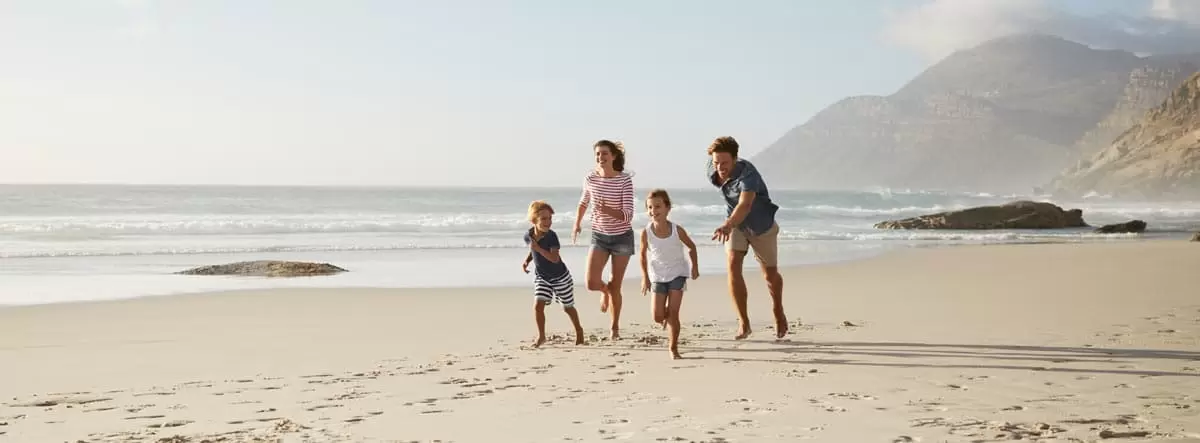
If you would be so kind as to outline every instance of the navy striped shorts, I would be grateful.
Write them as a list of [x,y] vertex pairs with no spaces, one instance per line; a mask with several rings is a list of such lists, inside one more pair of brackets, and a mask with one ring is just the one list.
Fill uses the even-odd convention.
[[574,306],[574,284],[571,275],[568,273],[560,277],[548,280],[535,276],[534,285],[535,297],[549,306],[555,300],[566,309]]

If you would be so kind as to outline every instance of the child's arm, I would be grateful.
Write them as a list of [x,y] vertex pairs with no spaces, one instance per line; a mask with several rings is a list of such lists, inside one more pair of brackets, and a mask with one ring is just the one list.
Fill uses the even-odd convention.
[[648,272],[648,260],[647,256],[648,252],[647,241],[647,234],[646,229],[642,229],[640,236],[640,245],[639,249],[640,265],[642,276],[642,295],[646,295],[650,288],[649,289],[650,284]]
[[692,279],[697,279],[699,275],[698,264],[698,252],[695,244],[682,226],[676,226],[681,241],[689,251],[689,257],[691,261],[692,267],[691,269]]
[[549,248],[544,248],[537,242],[531,242],[531,247],[533,251],[538,253],[553,263],[559,263],[561,259],[559,252],[560,245],[556,234],[552,231],[546,233],[544,238],[546,238],[549,244]]
[[533,257],[532,252],[528,252],[527,256],[523,262],[522,267],[523,272],[528,273],[528,266],[533,259]]

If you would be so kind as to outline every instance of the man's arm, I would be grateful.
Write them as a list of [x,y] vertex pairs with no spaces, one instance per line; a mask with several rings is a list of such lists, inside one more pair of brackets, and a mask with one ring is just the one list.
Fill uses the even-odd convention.
[[731,214],[723,226],[732,228],[733,227],[739,226],[749,213],[756,195],[755,191],[742,191],[739,196],[739,200]]

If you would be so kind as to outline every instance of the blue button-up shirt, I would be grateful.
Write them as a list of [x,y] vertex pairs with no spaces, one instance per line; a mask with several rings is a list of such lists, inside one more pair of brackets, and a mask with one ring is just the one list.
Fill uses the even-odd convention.
[[738,203],[742,192],[752,192],[756,194],[748,214],[738,227],[750,236],[761,234],[770,229],[775,223],[775,215],[779,207],[771,201],[766,183],[753,164],[744,159],[738,159],[733,169],[731,178],[725,183],[721,183],[712,161],[710,157],[707,163],[707,172],[710,182],[721,190],[727,209],[727,216],[731,215]]

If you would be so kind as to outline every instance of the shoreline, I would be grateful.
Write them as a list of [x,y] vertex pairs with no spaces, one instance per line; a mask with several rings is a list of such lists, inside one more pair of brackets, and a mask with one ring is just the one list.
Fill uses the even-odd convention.
[[[488,281],[468,284],[378,284],[358,279],[373,275],[387,274],[404,267],[406,262],[391,263],[387,261],[371,262],[369,272],[356,271],[330,276],[279,278],[232,276],[188,276],[172,274],[187,267],[217,264],[216,261],[194,261],[202,256],[190,255],[176,258],[188,259],[167,272],[121,275],[131,280],[146,280],[149,287],[162,286],[166,289],[142,289],[148,293],[120,294],[110,297],[7,303],[0,301],[0,309],[33,306],[99,302],[160,297],[175,297],[201,294],[256,290],[319,289],[396,289],[400,290],[469,289],[475,290],[524,288],[528,283],[517,281],[519,272],[500,271]],[[1004,241],[979,243],[961,242],[900,243],[875,246],[857,244],[860,248],[831,255],[808,251],[781,251],[782,270],[805,267],[858,262],[913,250],[994,246],[1081,244],[1108,244],[1173,242],[1186,241],[1189,237],[1180,232],[1173,235],[1150,236],[1117,234],[1102,240],[1046,240]],[[218,262],[270,259],[328,262],[337,265],[346,263],[337,260],[313,259],[314,253],[288,253],[284,254],[236,254]],[[723,262],[724,252],[719,246],[701,245],[702,275],[724,275]],[[575,256],[567,256],[579,286],[584,274],[586,245],[569,249]],[[636,287],[639,281],[636,255],[627,269],[626,288]],[[59,281],[63,278],[94,279],[97,275],[73,274],[62,276],[46,276],[41,279]],[[758,275],[758,263],[749,257],[744,268],[748,276]],[[419,256],[421,251],[403,251],[407,255]],[[357,255],[370,256],[374,252],[350,252]],[[817,260],[804,260],[812,255],[818,256]],[[311,283],[318,281],[334,280],[330,283]],[[189,288],[185,281],[191,281],[195,287]],[[119,287],[138,285],[136,281]],[[810,247],[821,249],[815,241]],[[841,241],[828,241],[837,246]],[[468,251],[454,251],[464,254]]]
[[[577,290],[576,299],[589,344],[571,346],[570,325],[557,304],[546,310],[548,345],[536,351],[526,346],[533,332],[529,288],[346,289],[301,287],[0,308],[0,364],[12,375],[0,381],[0,441],[176,441],[282,439],[329,441],[494,441],[501,431],[520,431],[521,441],[618,439],[884,441],[969,441],[1006,438],[1094,441],[1102,435],[1135,435],[1147,438],[1200,438],[1200,399],[1186,393],[1200,378],[1200,300],[1195,299],[1193,271],[1200,263],[1196,244],[1165,241],[902,250],[856,261],[785,268],[785,300],[791,328],[786,341],[774,341],[769,301],[760,277],[747,274],[753,335],[746,341],[731,340],[736,324],[722,275],[705,275],[690,284],[683,306],[682,360],[669,360],[662,330],[650,320],[647,297],[627,293],[620,342],[604,339],[608,318],[597,310],[598,296]],[[539,426],[526,425],[531,415],[539,416]]]

